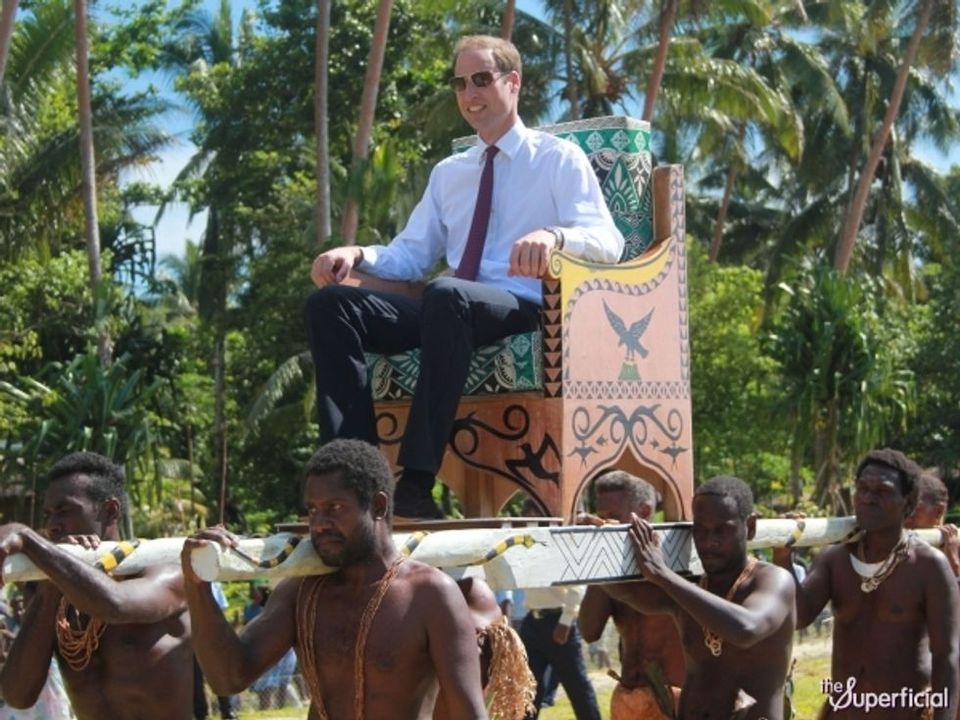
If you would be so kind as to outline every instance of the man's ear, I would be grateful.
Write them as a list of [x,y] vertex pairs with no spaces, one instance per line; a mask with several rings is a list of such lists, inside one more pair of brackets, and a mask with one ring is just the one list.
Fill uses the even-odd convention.
[[107,525],[115,523],[119,524],[121,513],[121,503],[119,499],[115,497],[110,497],[103,502],[100,513],[100,518],[103,524]]
[[380,520],[387,517],[390,506],[390,501],[386,493],[381,490],[373,495],[371,502],[371,515],[376,520]]
[[747,535],[747,541],[751,540],[755,537],[756,531],[756,523],[758,515],[754,512],[749,515],[746,519]]
[[645,520],[652,521],[653,511],[653,507],[649,502],[645,502],[639,508],[640,512],[638,514],[641,519]]

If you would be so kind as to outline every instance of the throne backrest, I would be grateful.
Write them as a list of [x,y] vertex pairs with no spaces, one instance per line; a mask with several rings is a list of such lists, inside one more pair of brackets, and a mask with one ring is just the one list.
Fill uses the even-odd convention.
[[[626,241],[621,261],[633,259],[643,253],[653,242],[652,189],[652,157],[650,149],[650,123],[625,116],[607,116],[542,126],[536,129],[564,138],[577,144],[587,155],[600,183],[607,205],[616,224]],[[455,139],[452,144],[454,152],[465,150],[476,142],[476,135]]]

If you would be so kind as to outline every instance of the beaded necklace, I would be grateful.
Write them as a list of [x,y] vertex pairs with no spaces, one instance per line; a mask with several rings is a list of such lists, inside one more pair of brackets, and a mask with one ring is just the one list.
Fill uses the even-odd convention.
[[61,597],[56,618],[56,635],[59,654],[72,670],[79,672],[85,669],[99,646],[100,641],[106,629],[106,625],[101,619],[90,617],[84,626],[79,611],[74,609],[77,621],[77,628],[71,623],[68,614],[69,606],[65,598]]
[[858,543],[856,553],[850,553],[849,557],[854,570],[861,578],[861,590],[865,593],[870,593],[876,590],[894,571],[899,564],[907,557],[909,550],[913,533],[902,530],[900,538],[885,559],[878,563],[870,563],[860,560],[860,557],[865,557],[862,537]]

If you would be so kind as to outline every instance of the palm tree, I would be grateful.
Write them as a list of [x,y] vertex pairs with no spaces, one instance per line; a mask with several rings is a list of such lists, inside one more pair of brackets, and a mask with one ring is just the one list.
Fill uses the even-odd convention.
[[[393,0],[379,0],[361,99],[358,127],[353,144],[353,162],[351,168],[351,175],[354,181],[350,184],[355,189],[368,157],[384,56],[388,35]],[[359,220],[359,205],[355,194],[350,194],[343,209],[342,226],[342,234],[345,245],[354,244]]]
[[[90,96],[87,26],[87,0],[74,0],[77,79],[77,89],[82,175],[82,193],[84,204],[86,230],[85,234],[90,276],[95,305],[99,307],[98,299],[102,296],[101,285],[103,280],[101,264],[99,226],[97,208],[96,167],[93,134],[93,121]],[[104,322],[97,321],[97,350],[101,365],[108,367],[112,361],[112,342]]]
[[647,84],[642,119],[648,122],[652,121],[656,100],[662,80],[667,57],[672,30],[680,5],[680,0],[661,0],[659,13],[657,50]]
[[4,0],[2,7],[2,14],[0,14],[0,86],[2,86],[13,28],[15,18],[19,0]]
[[502,39],[510,40],[512,36],[516,10],[516,0],[506,0],[501,26],[501,31],[500,35]]
[[899,114],[909,75],[928,24],[936,9],[940,14],[941,27],[946,26],[951,34],[956,25],[956,8],[952,0],[921,0],[913,21],[913,29],[888,100],[882,123],[871,141],[870,150],[843,222],[834,258],[834,267],[845,274],[849,267],[868,196],[882,156],[893,129],[894,122]]
[[[207,208],[208,218],[201,246],[200,281],[196,298],[201,319],[212,327],[214,336],[212,364],[214,379],[214,424],[216,476],[219,482],[221,499],[225,497],[228,474],[228,444],[226,410],[226,345],[228,296],[235,276],[236,262],[235,253],[237,242],[227,208],[228,199],[208,187],[203,198]],[[167,66],[185,74],[208,77],[210,69],[219,63],[235,64],[241,54],[235,45],[230,1],[222,0],[217,13],[213,18],[205,12],[195,11],[188,14],[177,24],[178,35],[166,46]],[[218,154],[202,146],[178,176],[175,186],[194,178],[217,173]]]
[[319,252],[325,245],[331,234],[330,154],[329,145],[328,100],[328,72],[330,17],[331,0],[317,0],[316,46],[315,61],[315,103],[314,110],[316,133],[316,161],[317,195],[315,216],[316,234],[316,247]]
[[[41,3],[19,18],[11,44],[3,90],[4,100],[0,108],[0,119],[5,141],[0,144],[0,255],[11,260],[26,251],[36,251],[45,256],[55,255],[81,235],[79,219],[83,217],[79,130],[75,113],[64,114],[63,104],[76,95],[77,87],[73,65],[75,43],[71,4],[65,0]],[[92,129],[96,145],[96,181],[108,191],[116,186],[120,171],[147,162],[170,138],[152,122],[164,108],[162,104],[145,96],[123,97],[100,87],[92,101]]]

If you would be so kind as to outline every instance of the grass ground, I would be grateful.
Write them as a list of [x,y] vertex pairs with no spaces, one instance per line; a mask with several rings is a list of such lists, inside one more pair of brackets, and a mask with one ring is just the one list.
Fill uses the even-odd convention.
[[[821,681],[830,676],[830,637],[809,639],[795,644],[796,666],[794,672],[794,702],[797,720],[813,720],[823,702],[823,696],[820,690]],[[240,713],[241,720],[305,720],[307,713],[306,709],[290,709],[259,711],[247,710]],[[614,683],[603,670],[592,670],[590,676],[596,689],[602,716],[605,720],[609,717],[609,705]],[[556,706],[542,709],[540,720],[575,720],[575,715],[561,688],[558,692]]]

